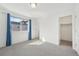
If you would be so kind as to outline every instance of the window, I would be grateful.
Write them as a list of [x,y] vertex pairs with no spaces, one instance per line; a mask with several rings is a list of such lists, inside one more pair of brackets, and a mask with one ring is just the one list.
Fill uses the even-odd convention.
[[28,28],[28,26],[27,21],[23,21],[21,22],[22,24],[22,31],[26,31]]
[[11,29],[14,31],[20,31],[20,27],[21,23],[20,25],[21,20],[22,19],[18,18],[12,16],[10,17],[11,21]]
[[18,22],[11,22],[11,27],[13,31],[20,31],[20,23]]
[[16,17],[11,16],[10,18],[11,20],[11,29],[14,31],[27,31],[28,27],[28,26],[27,22],[29,21],[21,21],[24,20]]

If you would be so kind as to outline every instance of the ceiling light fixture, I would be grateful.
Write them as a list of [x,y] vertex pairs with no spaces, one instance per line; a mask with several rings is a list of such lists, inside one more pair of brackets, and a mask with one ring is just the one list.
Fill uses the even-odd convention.
[[36,8],[37,7],[37,3],[30,3],[30,5],[32,8]]

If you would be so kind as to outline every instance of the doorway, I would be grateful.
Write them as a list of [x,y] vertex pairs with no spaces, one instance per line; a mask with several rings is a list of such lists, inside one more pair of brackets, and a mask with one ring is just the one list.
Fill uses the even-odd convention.
[[68,15],[70,16],[64,16],[59,18],[59,22],[60,28],[59,30],[60,34],[59,33],[60,37],[60,46],[63,46],[72,47],[72,15]]

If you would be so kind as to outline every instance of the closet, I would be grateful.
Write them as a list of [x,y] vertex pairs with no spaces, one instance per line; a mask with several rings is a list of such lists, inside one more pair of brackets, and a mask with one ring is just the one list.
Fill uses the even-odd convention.
[[67,46],[72,46],[72,16],[70,15],[68,16],[60,17],[59,21],[60,27],[60,45]]

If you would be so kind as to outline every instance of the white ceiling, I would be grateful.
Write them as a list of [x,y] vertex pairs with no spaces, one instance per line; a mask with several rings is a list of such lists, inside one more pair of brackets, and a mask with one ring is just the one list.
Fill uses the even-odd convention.
[[65,3],[38,3],[36,8],[31,8],[30,4],[28,3],[2,3],[1,5],[3,6],[9,10],[14,11],[12,12],[16,12],[23,15],[31,17],[45,17],[49,15],[51,13],[58,13],[62,11],[71,10],[72,9],[74,4],[70,3],[71,4]]

